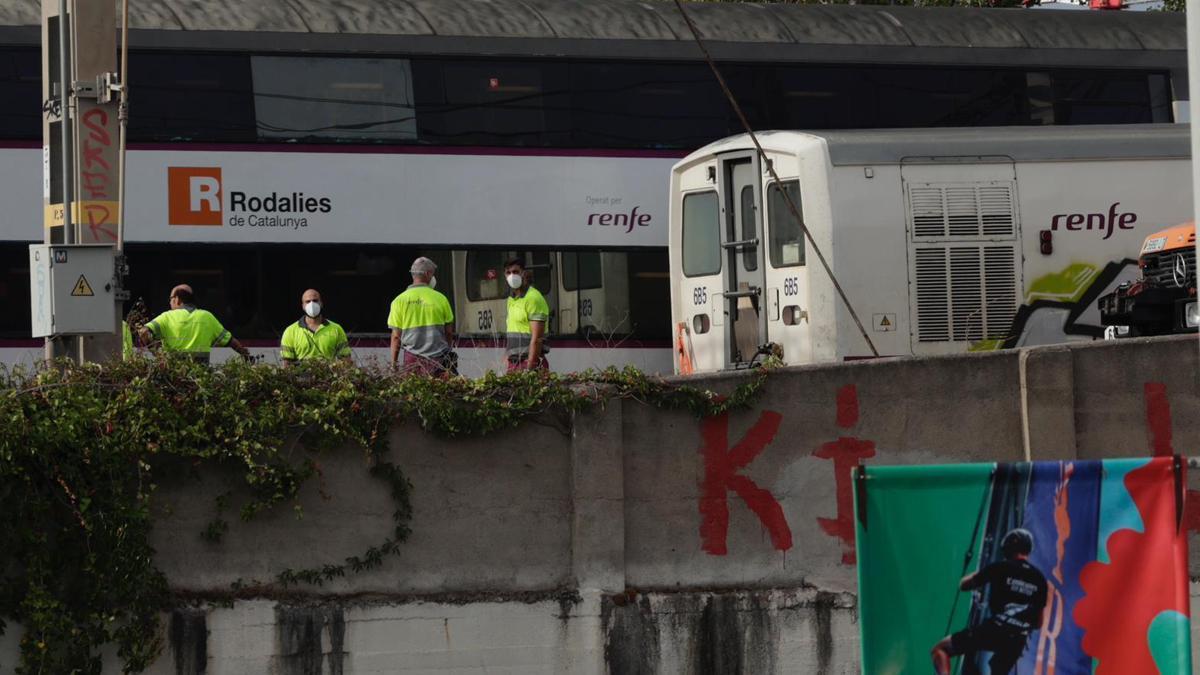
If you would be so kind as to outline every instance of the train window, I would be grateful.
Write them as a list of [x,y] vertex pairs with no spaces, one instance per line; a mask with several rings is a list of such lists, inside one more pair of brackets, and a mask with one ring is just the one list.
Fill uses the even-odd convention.
[[349,142],[413,141],[417,137],[410,65],[407,60],[399,59],[253,56],[252,61],[255,107],[259,137],[269,139],[310,140],[314,139]]
[[466,272],[464,281],[468,299],[472,301],[483,301],[500,299],[507,295],[508,288],[504,278],[504,264],[509,257],[505,251],[486,250],[467,251],[466,260]]
[[138,52],[129,62],[129,80],[136,83],[136,113],[129,115],[129,137],[135,141],[176,141],[253,142],[256,138],[250,62],[249,55],[198,53]]
[[41,97],[41,66],[40,53],[37,48],[27,49],[0,49],[0,100],[8,102],[0,110],[0,138],[17,139],[36,139],[42,136]]
[[872,70],[870,77],[878,89],[880,100],[888,102],[878,113],[887,116],[877,120],[877,126],[906,127],[960,126],[990,126],[1028,123],[1029,119],[1025,79],[1021,71],[976,69],[936,69],[896,68]]
[[602,287],[602,271],[601,254],[597,252],[563,252],[562,257],[562,269],[563,289],[569,291],[597,289]]
[[715,191],[687,194],[683,197],[682,224],[683,271],[685,276],[699,276],[717,274],[721,269],[719,214],[717,195]]
[[[755,218],[753,186],[747,185],[742,188],[740,196],[741,239],[748,241],[757,237]],[[744,246],[743,251],[743,265],[746,271],[755,271],[758,267],[758,246]]]
[[[708,67],[702,64],[626,63],[601,63],[581,62],[570,65],[572,88],[570,101],[575,142],[585,146],[622,147],[693,148],[735,132],[728,119],[728,106]],[[742,95],[740,101],[762,101],[762,96]],[[744,78],[730,78],[735,89]]]
[[4,303],[6,310],[0,314],[0,336],[7,338],[29,338],[31,334],[31,321],[29,259],[27,243],[7,243],[0,247],[0,302]]
[[569,98],[566,93],[567,67],[564,63],[547,61],[535,62],[416,60],[412,63],[419,133],[423,141],[451,144],[552,146],[565,145],[569,135]]
[[781,67],[776,71],[777,83],[775,90],[777,111],[772,125],[781,128],[804,129],[875,128],[879,112],[878,83],[871,80],[865,70],[857,68],[804,67]]
[[[805,245],[803,232],[800,223],[792,215],[788,208],[778,184],[773,183],[768,188],[767,210],[770,250],[770,261],[773,268],[780,268],[805,265]],[[799,184],[797,180],[783,181],[784,189],[797,209],[803,216]]]
[[1115,124],[1148,123],[1154,120],[1151,108],[1150,84],[1147,73],[1111,71],[1059,71],[1051,73],[1056,123],[1073,125],[1086,124]]

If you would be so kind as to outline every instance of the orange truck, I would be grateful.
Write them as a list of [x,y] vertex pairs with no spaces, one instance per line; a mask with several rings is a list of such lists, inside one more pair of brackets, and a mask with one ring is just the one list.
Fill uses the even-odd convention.
[[1101,297],[1098,302],[1106,338],[1160,335],[1195,332],[1200,324],[1200,313],[1197,306],[1197,287],[1195,241],[1196,233],[1195,222],[1190,222],[1150,234],[1143,242],[1138,260],[1140,271],[1138,279],[1120,285],[1113,292]]

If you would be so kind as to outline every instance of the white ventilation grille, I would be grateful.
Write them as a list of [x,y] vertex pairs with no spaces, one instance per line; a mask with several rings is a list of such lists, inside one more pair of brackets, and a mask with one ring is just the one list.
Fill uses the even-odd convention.
[[913,249],[917,340],[921,342],[976,341],[1006,338],[1017,310],[1017,252],[1014,244],[987,245],[953,244],[944,246],[920,246]]
[[910,213],[911,233],[914,240],[954,238],[1010,238],[1016,236],[1016,218],[1012,181],[993,181],[968,183],[906,183]]

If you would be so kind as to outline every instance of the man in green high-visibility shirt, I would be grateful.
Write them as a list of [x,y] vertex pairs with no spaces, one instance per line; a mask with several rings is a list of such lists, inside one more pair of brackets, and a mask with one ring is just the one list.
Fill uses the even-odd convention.
[[507,371],[532,370],[548,370],[549,366],[545,355],[549,348],[543,343],[550,312],[549,307],[543,295],[532,286],[523,259],[515,258],[505,263],[505,279],[512,292],[507,300],[506,329],[506,343]]
[[208,363],[213,346],[228,346],[250,361],[249,351],[221,325],[214,315],[207,311],[196,307],[192,288],[184,283],[172,289],[169,299],[170,309],[145,324],[138,332],[144,344],[155,346],[167,352],[185,354]]
[[304,314],[298,321],[289,325],[285,330],[281,339],[281,357],[285,366],[295,362],[313,359],[350,359],[351,353],[346,335],[342,327],[324,316],[324,307],[320,293],[314,289],[308,289],[302,295],[301,304]]
[[446,296],[436,290],[436,264],[428,257],[418,257],[410,268],[412,284],[391,302],[388,324],[391,330],[391,365],[397,367],[400,351],[404,352],[403,373],[434,375],[454,372],[452,344],[454,315]]

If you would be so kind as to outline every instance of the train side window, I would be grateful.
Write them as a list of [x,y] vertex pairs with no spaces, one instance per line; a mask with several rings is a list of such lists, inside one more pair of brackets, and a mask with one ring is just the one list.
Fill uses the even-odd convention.
[[[692,148],[741,130],[727,111],[728,106],[709,69],[702,64],[660,63],[577,62],[570,64],[571,98],[570,102],[574,141],[584,146],[613,147]],[[726,72],[726,77],[757,129],[767,126],[760,109],[766,96],[746,89],[746,82],[752,82],[751,69],[733,66],[734,73]]]
[[[747,184],[741,189],[740,198],[741,239],[747,241],[757,237],[755,222],[753,187]],[[757,270],[757,264],[758,250],[757,246],[746,246],[743,250],[743,265],[748,272]]]
[[416,139],[416,124],[410,64],[402,59],[253,56],[252,61],[256,118],[259,137],[264,139],[327,140],[346,142],[379,142],[412,141]]
[[1154,121],[1149,78],[1146,72],[1094,71],[1056,71],[1051,74],[1056,124],[1119,124],[1148,123]]
[[601,254],[597,252],[563,252],[562,257],[562,271],[563,287],[565,291],[588,290],[602,288],[602,273]]
[[504,277],[504,264],[508,256],[504,251],[486,250],[473,250],[467,252],[466,261],[466,276],[465,281],[468,299],[475,302],[494,300],[502,298],[507,294],[507,287]]
[[683,273],[687,277],[711,275],[719,273],[721,269],[719,214],[717,195],[715,191],[687,194],[683,199],[682,222]]
[[254,142],[256,138],[254,107],[251,79],[250,56],[243,54],[226,54],[141,51],[129,60],[129,80],[137,82],[136,113],[129,116],[129,139],[136,141]]
[[[793,217],[783,197],[783,192],[777,183],[772,183],[768,188],[768,224],[770,248],[770,259],[772,267],[777,268],[805,265],[805,244],[801,223]],[[798,180],[783,181],[784,189],[803,218],[802,204]]]
[[40,54],[37,48],[28,49],[15,48],[11,49],[0,49],[0,100],[8,101],[0,115],[0,138],[27,139],[41,138],[41,91]]
[[569,139],[569,96],[566,89],[567,68],[564,63],[546,61],[530,62],[487,60],[422,60],[413,60],[414,91],[418,105],[418,125],[421,141],[456,145],[549,146],[563,145]]

